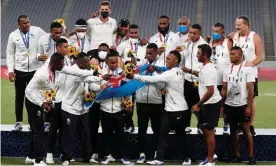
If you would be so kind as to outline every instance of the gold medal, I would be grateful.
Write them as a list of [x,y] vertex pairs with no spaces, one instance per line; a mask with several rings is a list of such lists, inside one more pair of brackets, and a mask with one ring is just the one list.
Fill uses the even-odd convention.
[[30,54],[29,49],[26,53],[26,56],[30,56]]
[[186,47],[185,45],[182,45],[181,48],[182,52]]
[[161,48],[162,47],[166,49],[167,45],[167,44],[166,43],[162,44]]

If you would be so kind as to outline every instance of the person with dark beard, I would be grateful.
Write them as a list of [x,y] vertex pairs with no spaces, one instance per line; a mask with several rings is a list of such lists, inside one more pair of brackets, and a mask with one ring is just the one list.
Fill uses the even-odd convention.
[[105,43],[108,44],[109,47],[111,47],[113,43],[113,32],[116,31],[117,27],[117,23],[116,20],[110,17],[109,16],[111,12],[111,6],[110,2],[106,1],[104,1],[100,3],[99,8],[100,17],[90,18],[91,19],[87,20],[88,30],[87,32],[90,34],[91,42],[90,49],[97,49],[101,43]]
[[155,43],[158,47],[159,48],[158,51],[159,55],[158,59],[160,59],[160,58],[164,60],[164,64],[165,66],[166,57],[169,53],[171,51],[176,49],[176,47],[181,45],[181,40],[179,36],[175,33],[171,31],[169,31],[169,24],[170,26],[169,17],[167,16],[160,16],[158,22],[158,31],[160,31],[150,38],[149,43]]

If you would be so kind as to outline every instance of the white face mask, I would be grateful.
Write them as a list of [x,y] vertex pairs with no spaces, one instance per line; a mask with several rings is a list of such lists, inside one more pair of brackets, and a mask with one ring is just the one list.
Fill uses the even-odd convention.
[[84,32],[76,32],[76,35],[79,36],[77,37],[81,39],[84,38],[84,37],[86,33]]
[[107,54],[108,53],[104,51],[100,51],[99,53],[98,51],[98,55],[100,59],[104,60],[106,58]]
[[130,38],[130,41],[133,43],[138,43],[140,41],[138,39]]

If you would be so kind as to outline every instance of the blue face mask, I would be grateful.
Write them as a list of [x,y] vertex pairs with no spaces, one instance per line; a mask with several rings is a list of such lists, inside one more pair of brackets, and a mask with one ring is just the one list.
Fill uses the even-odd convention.
[[183,25],[179,25],[178,27],[178,31],[181,33],[186,33],[188,29],[188,27]]
[[217,41],[221,39],[222,35],[218,33],[213,33],[212,36],[214,41]]

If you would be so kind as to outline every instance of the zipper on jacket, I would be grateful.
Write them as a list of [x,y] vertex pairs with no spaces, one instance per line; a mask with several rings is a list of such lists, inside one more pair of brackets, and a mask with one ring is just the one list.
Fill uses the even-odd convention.
[[111,113],[113,113],[113,96],[112,99],[112,106]]
[[28,73],[29,71],[29,55],[28,57]]
[[71,105],[72,106],[78,99],[77,97]]
[[147,98],[147,105],[149,102],[148,103],[149,96],[148,98],[149,94],[149,85],[148,85]]

